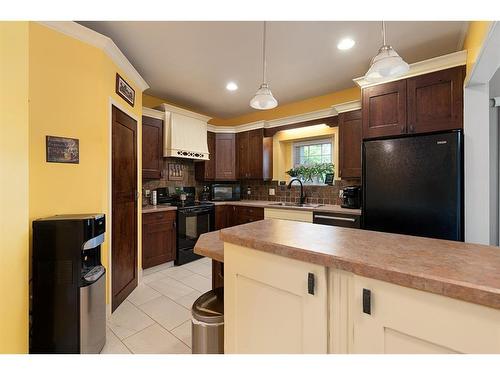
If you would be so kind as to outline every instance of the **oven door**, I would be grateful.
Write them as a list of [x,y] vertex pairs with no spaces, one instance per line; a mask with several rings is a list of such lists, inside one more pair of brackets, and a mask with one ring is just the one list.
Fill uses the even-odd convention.
[[178,209],[177,214],[177,251],[175,265],[179,265],[187,263],[202,257],[194,253],[193,249],[200,235],[214,230],[214,210],[212,206],[211,208],[194,208]]

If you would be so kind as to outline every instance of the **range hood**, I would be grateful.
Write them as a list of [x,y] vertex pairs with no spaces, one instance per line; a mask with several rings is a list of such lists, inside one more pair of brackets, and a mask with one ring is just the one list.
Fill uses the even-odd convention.
[[210,118],[193,112],[169,105],[165,103],[156,108],[165,113],[164,128],[164,144],[163,151],[164,157],[175,157],[202,160],[209,160],[209,156],[207,140],[207,123]]

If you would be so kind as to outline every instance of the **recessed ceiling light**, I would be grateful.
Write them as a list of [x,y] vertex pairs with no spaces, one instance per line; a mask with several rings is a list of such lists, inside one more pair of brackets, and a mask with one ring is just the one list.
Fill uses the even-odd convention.
[[238,87],[236,83],[234,82],[229,82],[228,84],[227,82],[226,89],[229,91],[234,91],[238,89]]
[[348,38],[344,38],[337,44],[337,48],[340,50],[347,50],[351,48],[355,45],[355,41],[352,39]]

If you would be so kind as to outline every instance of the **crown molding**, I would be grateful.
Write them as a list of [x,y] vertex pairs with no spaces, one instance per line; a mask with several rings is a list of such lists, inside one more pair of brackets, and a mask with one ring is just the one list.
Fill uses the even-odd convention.
[[146,107],[142,107],[142,115],[145,116],[163,120],[165,119],[165,112],[153,109]]
[[308,121],[326,117],[334,116],[338,114],[332,106],[331,108],[324,109],[297,115],[290,116],[273,120],[267,121],[265,127],[268,128],[278,127],[296,123]]
[[391,82],[424,74],[466,64],[467,51],[465,50],[460,51],[437,57],[411,64],[408,72],[401,76],[377,82],[370,82],[366,80],[364,76],[352,80],[360,87],[364,88],[384,83]]
[[361,109],[361,100],[357,100],[353,101],[340,104],[334,105],[333,107],[335,111],[339,114],[342,113]]
[[174,106],[166,103],[163,103],[154,109],[165,112],[166,111],[175,113],[194,118],[202,121],[207,122],[212,118],[198,113]]
[[38,21],[38,23],[51,29],[91,45],[104,51],[109,58],[120,68],[127,77],[127,78],[131,80],[143,91],[149,88],[148,84],[141,76],[126,57],[111,39],[84,26],[72,21]]
[[[303,114],[285,117],[268,121],[263,120],[234,126],[224,126],[208,125],[208,131],[216,133],[237,133],[262,128],[266,129],[284,126],[297,123],[328,117],[334,116],[338,114],[335,107],[325,109],[306,113]],[[351,102],[347,102],[345,106],[349,106]]]

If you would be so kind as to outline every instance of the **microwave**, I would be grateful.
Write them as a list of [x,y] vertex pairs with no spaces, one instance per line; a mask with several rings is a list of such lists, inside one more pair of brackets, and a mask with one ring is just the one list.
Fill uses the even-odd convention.
[[241,199],[240,191],[241,189],[239,184],[212,184],[210,189],[211,197],[211,201],[236,201]]

